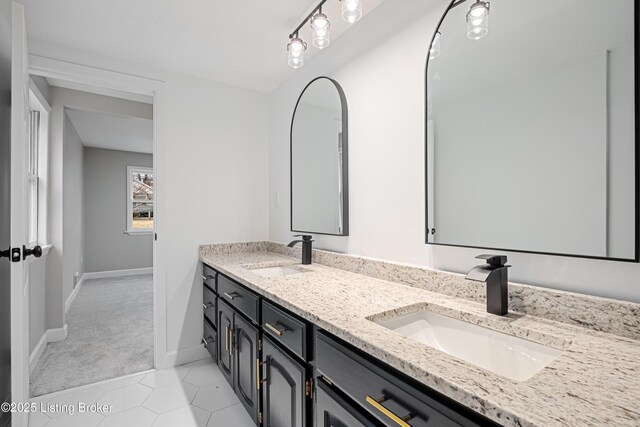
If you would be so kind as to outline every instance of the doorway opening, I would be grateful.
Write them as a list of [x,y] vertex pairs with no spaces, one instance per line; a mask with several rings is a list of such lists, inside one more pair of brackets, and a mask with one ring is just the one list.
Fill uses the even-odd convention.
[[156,172],[154,168],[154,106],[153,97],[83,84],[58,78],[33,75],[31,79],[33,93],[49,105],[48,141],[36,143],[37,147],[47,147],[39,153],[40,164],[44,160],[46,173],[42,175],[34,201],[45,208],[37,208],[36,222],[43,230],[38,241],[43,247],[43,256],[29,264],[29,306],[30,396],[34,397],[148,370],[155,367],[153,258],[154,259]]

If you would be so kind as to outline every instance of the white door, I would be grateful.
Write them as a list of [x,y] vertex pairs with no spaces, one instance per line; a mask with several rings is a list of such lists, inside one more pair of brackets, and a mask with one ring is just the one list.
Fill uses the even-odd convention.
[[[26,185],[29,106],[29,90],[28,57],[23,5],[14,1],[12,8],[12,37],[11,150],[11,226],[10,239],[12,248],[19,248],[21,252],[27,240],[27,208]],[[11,356],[12,402],[27,402],[29,397],[28,340],[28,308],[27,265],[20,256],[20,261],[11,263]],[[12,427],[27,427],[28,413],[12,413]]]

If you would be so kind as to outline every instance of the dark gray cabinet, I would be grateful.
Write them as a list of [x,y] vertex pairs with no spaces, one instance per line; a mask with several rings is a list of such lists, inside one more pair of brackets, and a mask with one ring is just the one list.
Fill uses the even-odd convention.
[[261,376],[264,422],[264,426],[275,427],[305,427],[307,398],[312,393],[311,384],[306,378],[306,368],[279,348],[270,338],[265,336],[263,343],[263,351]]
[[218,342],[218,367],[225,378],[232,387],[243,405],[257,424],[259,424],[260,412],[260,399],[257,380],[258,376],[260,337],[259,330],[234,309],[220,298],[217,303],[217,315],[219,335]]
[[259,361],[259,330],[237,313],[234,313],[234,321],[232,347],[234,363],[235,391],[241,402],[257,424],[259,418],[260,402],[257,370]]
[[360,412],[348,402],[340,396],[321,380],[317,383],[316,392],[314,425],[316,427],[377,427],[378,424],[375,423]]
[[223,375],[232,387],[234,387],[234,378],[233,374],[234,370],[234,366],[232,354],[232,344],[233,320],[234,312],[232,308],[222,301],[218,299],[217,306],[217,322],[219,334],[218,339],[218,367]]

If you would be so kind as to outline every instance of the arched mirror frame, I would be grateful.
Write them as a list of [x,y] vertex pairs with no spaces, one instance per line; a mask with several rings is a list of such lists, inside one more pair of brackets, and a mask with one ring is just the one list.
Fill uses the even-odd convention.
[[620,258],[536,251],[513,248],[503,248],[430,242],[428,237],[436,231],[429,227],[429,197],[428,190],[430,185],[429,181],[428,124],[429,115],[428,106],[428,71],[430,55],[429,50],[444,20],[451,9],[462,4],[474,0],[452,0],[440,19],[428,45],[425,68],[425,103],[425,122],[424,126],[425,132],[424,154],[425,178],[425,243],[429,245],[481,249],[491,251],[500,251],[557,256],[625,262],[640,262],[640,119],[640,91],[638,78],[640,71],[638,58],[639,44],[639,39],[638,23],[640,19],[640,4],[635,0],[634,5],[634,71],[635,80],[634,84],[635,112],[635,153],[634,157],[635,167],[635,215],[634,233],[635,243],[635,253],[632,258]]
[[[348,154],[349,150],[348,121],[348,110],[346,98],[344,91],[339,83],[335,80],[329,77],[323,76],[319,76],[310,81],[304,88],[297,99],[291,120],[290,129],[290,230],[294,232],[345,237],[349,235],[349,176],[348,169],[349,159]],[[315,82],[322,79],[325,79],[332,83],[336,89],[341,103],[342,137],[342,166],[341,170],[342,192],[341,202],[342,210],[342,233],[330,233],[311,230],[300,230],[294,228],[293,219],[294,202],[293,191],[293,132],[296,113],[301,100],[308,88]]]

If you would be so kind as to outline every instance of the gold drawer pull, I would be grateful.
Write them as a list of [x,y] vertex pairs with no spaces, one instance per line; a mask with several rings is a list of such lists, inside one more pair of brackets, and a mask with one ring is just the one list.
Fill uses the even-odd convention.
[[229,329],[228,327],[229,326],[225,327],[225,351],[229,352]]
[[266,361],[262,363],[258,357],[256,360],[256,389],[259,390],[262,383],[266,382],[266,378],[262,379],[261,373],[261,369],[260,369],[262,365],[266,365],[267,363]]
[[390,419],[402,427],[411,427],[411,425],[405,422],[414,417],[410,414],[404,417],[400,417],[395,414],[387,408],[382,405],[387,400],[386,396],[379,399],[374,399],[373,397],[366,395],[366,401],[379,411],[381,412]]
[[[269,323],[265,323],[265,327],[273,332],[279,336],[282,336],[287,329],[285,328],[279,329],[275,326]],[[277,322],[276,325],[278,324]]]

